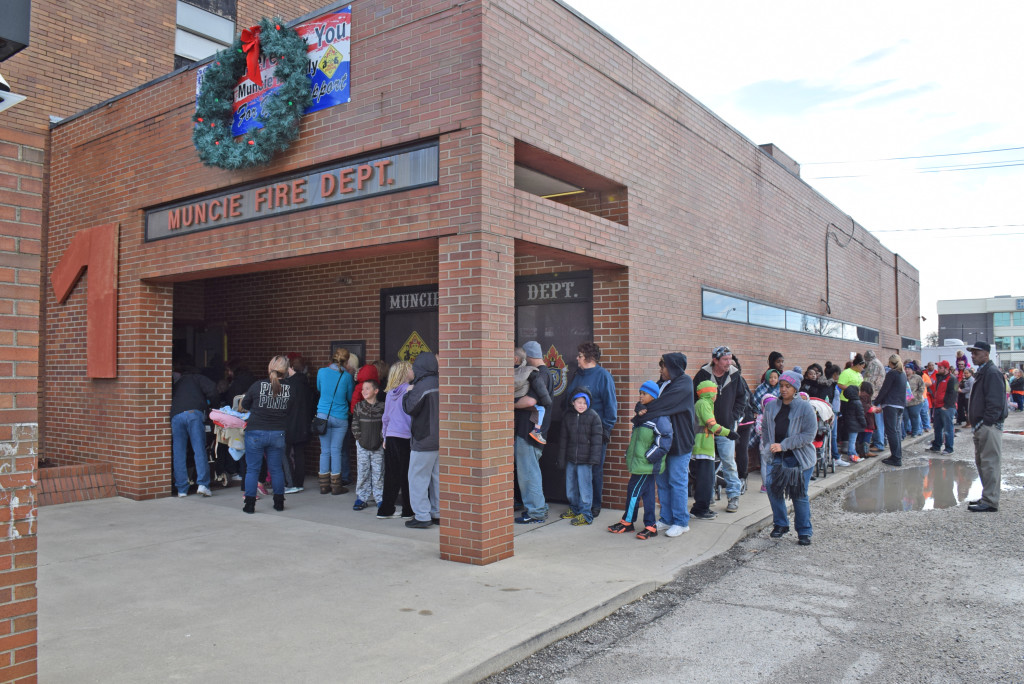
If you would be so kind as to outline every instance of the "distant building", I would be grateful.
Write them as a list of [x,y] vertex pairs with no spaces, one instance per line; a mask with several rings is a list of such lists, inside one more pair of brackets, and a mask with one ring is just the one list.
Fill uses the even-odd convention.
[[938,335],[939,343],[948,338],[963,339],[968,345],[979,340],[989,342],[999,352],[1000,362],[1004,368],[1024,365],[1024,297],[1005,295],[984,299],[941,300],[937,302],[938,318]]

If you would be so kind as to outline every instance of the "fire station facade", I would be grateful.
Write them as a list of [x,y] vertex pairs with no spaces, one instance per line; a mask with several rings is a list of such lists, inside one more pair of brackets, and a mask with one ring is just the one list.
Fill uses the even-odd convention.
[[[661,353],[683,350],[694,373],[717,344],[729,344],[743,362],[746,379],[754,384],[772,348],[796,363],[846,359],[851,350],[898,351],[918,338],[917,271],[801,180],[797,165],[774,147],[755,145],[578,14],[556,0],[405,0],[352,2],[351,102],[305,115],[297,142],[267,165],[240,172],[204,167],[191,140],[196,94],[195,69],[181,70],[59,123],[51,132],[50,186],[43,283],[44,365],[41,452],[58,463],[112,463],[119,495],[140,499],[169,495],[171,359],[175,349],[242,360],[259,375],[274,354],[297,351],[321,368],[338,342],[362,349],[365,360],[396,358],[426,347],[439,355],[441,395],[441,558],[480,565],[512,555],[512,351],[530,338],[541,342],[558,388],[575,362],[577,343],[596,340],[618,387],[620,421],[610,445],[604,488],[610,506],[618,505],[627,476],[622,460],[637,385],[656,376]],[[553,495],[562,489],[556,466],[547,465],[545,486]]]

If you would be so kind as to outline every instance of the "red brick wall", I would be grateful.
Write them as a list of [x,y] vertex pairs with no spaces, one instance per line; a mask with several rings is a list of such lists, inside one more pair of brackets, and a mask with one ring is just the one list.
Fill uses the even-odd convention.
[[36,476],[38,447],[38,315],[45,137],[27,132],[0,127],[0,612],[0,681],[28,681],[36,674],[36,534],[35,517],[37,502]]

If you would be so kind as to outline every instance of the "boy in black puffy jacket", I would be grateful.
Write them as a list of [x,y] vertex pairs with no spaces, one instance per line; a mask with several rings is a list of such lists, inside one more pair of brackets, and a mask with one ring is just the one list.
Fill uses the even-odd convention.
[[857,448],[858,434],[864,432],[867,426],[865,419],[864,406],[860,397],[861,387],[851,384],[842,391],[847,400],[842,411],[846,426],[848,437],[846,450],[847,454],[846,464],[857,462],[861,459],[857,454]]
[[601,466],[604,428],[600,416],[590,407],[592,398],[588,388],[580,388],[570,397],[571,407],[562,418],[559,461],[566,463],[566,490],[570,508],[560,516],[564,519],[570,519],[573,526],[591,525],[592,521],[593,476],[594,468]]

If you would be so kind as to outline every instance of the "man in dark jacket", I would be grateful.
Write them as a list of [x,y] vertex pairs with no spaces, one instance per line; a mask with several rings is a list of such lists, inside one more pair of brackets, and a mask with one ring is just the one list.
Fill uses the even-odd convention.
[[942,360],[937,365],[936,374],[932,384],[928,389],[933,411],[934,439],[928,451],[939,452],[945,443],[945,453],[952,454],[953,450],[954,437],[953,418],[956,410],[958,391],[956,378],[950,371],[950,365],[948,361]]
[[439,387],[438,364],[435,353],[421,352],[415,359],[412,366],[414,377],[409,389],[403,397],[403,409],[411,418],[411,446],[409,470],[409,485],[410,501],[415,517],[405,523],[407,527],[425,529],[434,524],[440,524],[439,479]]
[[545,429],[551,422],[551,377],[543,363],[541,347],[537,341],[530,341],[515,350],[515,362],[517,367],[526,364],[537,369],[529,377],[529,388],[526,395],[514,401],[514,452],[516,472],[525,512],[514,521],[520,524],[540,523],[545,521],[548,513],[548,507],[544,496],[542,476],[539,461],[543,454],[543,447],[529,435],[535,427],[531,415],[534,407],[540,406],[546,409],[543,421]]
[[[731,432],[736,430],[738,421],[742,416],[749,389],[738,368],[732,364],[733,357],[730,348],[726,346],[719,346],[712,351],[712,361],[701,368],[693,378],[693,385],[698,386],[705,381],[714,381],[718,386],[718,396],[714,403],[714,414],[716,423]],[[715,436],[715,452],[721,461],[726,484],[727,502],[726,512],[737,512],[742,485],[738,474],[735,455],[736,441],[725,437]]]
[[661,390],[659,397],[639,410],[633,420],[634,425],[668,415],[673,431],[672,445],[666,457],[666,468],[657,477],[658,498],[661,504],[660,515],[657,525],[659,531],[666,530],[666,536],[675,537],[689,531],[688,489],[689,481],[689,465],[694,443],[694,402],[693,381],[685,373],[687,362],[686,356],[681,353],[666,353],[659,363],[661,376],[658,384]]
[[187,465],[187,444],[191,442],[196,470],[197,493],[211,497],[209,468],[206,455],[205,412],[209,405],[217,400],[218,396],[215,383],[192,366],[190,358],[184,358],[176,365],[180,376],[173,384],[170,415],[172,434],[172,466],[175,486],[179,497],[187,497],[189,488]]
[[[617,401],[614,381],[609,371],[600,365],[602,351],[595,342],[586,342],[578,345],[577,368],[569,382],[565,395],[567,400],[582,388],[586,387],[592,396],[592,408],[601,418],[604,429],[601,466],[594,469],[593,488],[593,516],[597,517],[601,511],[603,486],[603,469],[607,447],[613,429],[617,420]],[[572,407],[566,405],[566,412]]]
[[998,510],[1001,472],[1001,439],[1004,421],[1008,413],[1004,376],[990,359],[990,343],[979,341],[969,348],[974,366],[978,369],[975,376],[975,382],[968,403],[968,421],[974,430],[975,463],[983,486],[982,499],[969,503],[968,510],[974,512],[994,512]]

